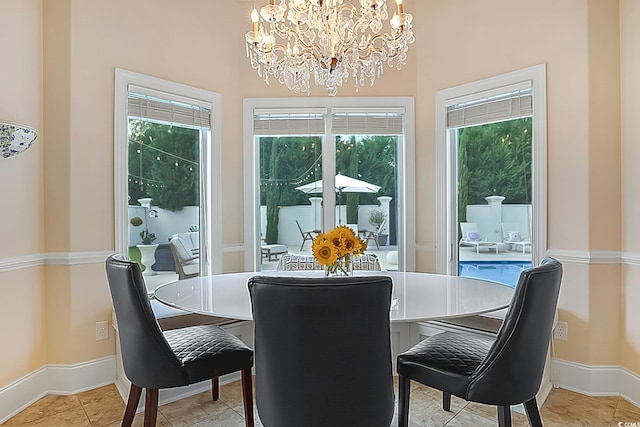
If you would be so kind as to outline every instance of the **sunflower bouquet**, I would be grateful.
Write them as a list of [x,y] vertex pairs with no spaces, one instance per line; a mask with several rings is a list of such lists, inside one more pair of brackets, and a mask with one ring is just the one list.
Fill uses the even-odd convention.
[[314,239],[312,247],[313,254],[319,264],[327,266],[327,274],[341,274],[348,275],[351,268],[351,260],[352,256],[358,256],[364,254],[367,247],[366,242],[357,236],[351,228],[344,226],[339,226],[325,233],[320,234]]

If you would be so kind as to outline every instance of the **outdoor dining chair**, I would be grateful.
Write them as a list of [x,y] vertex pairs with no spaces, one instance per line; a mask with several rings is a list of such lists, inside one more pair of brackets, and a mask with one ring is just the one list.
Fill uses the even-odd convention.
[[373,231],[365,230],[361,230],[362,238],[367,244],[367,246],[370,239],[374,241],[378,250],[380,249],[379,238],[384,226],[386,222],[386,220],[384,220],[380,225],[377,230]]
[[302,238],[302,244],[300,250],[302,251],[304,247],[306,241],[310,241],[312,242],[319,233],[319,231],[317,230],[305,231],[304,232],[298,220],[295,220],[296,223]]

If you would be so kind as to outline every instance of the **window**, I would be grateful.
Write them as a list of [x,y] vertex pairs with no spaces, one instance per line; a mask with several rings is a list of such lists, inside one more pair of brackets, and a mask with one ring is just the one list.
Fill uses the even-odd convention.
[[441,91],[437,95],[438,207],[438,247],[447,248],[437,254],[438,272],[484,278],[514,285],[521,270],[539,262],[546,249],[546,113],[545,66],[537,66],[520,71]]
[[[311,255],[311,243],[307,233],[330,229],[337,225],[346,225],[358,232],[381,230],[378,240],[368,240],[369,252],[376,253],[385,268],[394,269],[413,268],[413,236],[413,195],[406,187],[406,182],[413,182],[413,164],[404,160],[413,158],[413,100],[408,98],[370,99],[293,99],[245,99],[245,164],[250,176],[246,183],[247,207],[246,230],[247,242],[252,246],[247,252],[247,268],[259,270],[275,269],[278,256],[286,252],[307,255]],[[371,220],[374,211],[385,217],[383,225]],[[341,186],[346,179],[358,180],[358,185]]]
[[200,274],[207,274],[220,268],[218,258],[212,256],[221,244],[220,237],[212,238],[213,230],[221,228],[216,219],[220,217],[215,199],[220,192],[211,190],[219,187],[219,178],[212,173],[212,165],[219,163],[219,120],[217,116],[219,109],[219,96],[210,92],[122,70],[116,70],[115,141],[115,159],[114,176],[115,188],[116,250],[141,263],[146,284],[150,292],[164,282]]

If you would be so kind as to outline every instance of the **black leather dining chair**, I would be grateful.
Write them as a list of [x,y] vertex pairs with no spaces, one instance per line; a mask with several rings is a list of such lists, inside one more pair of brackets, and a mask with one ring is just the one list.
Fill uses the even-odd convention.
[[430,337],[397,356],[397,369],[399,376],[398,427],[407,427],[408,423],[410,392],[410,381],[414,380],[443,392],[443,409],[450,410],[451,394],[469,401],[497,406],[499,427],[511,427],[510,405],[524,404],[531,427],[543,426],[535,397],[539,389],[550,341],[562,276],[562,265],[555,259],[546,257],[540,266],[526,270],[521,273],[511,302],[502,325],[495,338],[446,332]]
[[256,404],[260,419],[265,427],[351,427],[356,426],[389,427],[394,413],[394,400],[390,343],[390,309],[392,282],[390,278],[378,276],[335,278],[267,277],[257,276],[249,280],[255,332],[256,382]]
[[112,255],[106,259],[106,272],[118,323],[123,365],[126,376],[132,382],[122,426],[131,426],[143,388],[146,392],[144,426],[154,426],[156,422],[159,389],[185,386],[211,379],[213,400],[217,400],[219,396],[218,377],[232,372],[241,371],[245,418],[247,427],[253,427],[252,375],[253,351],[234,335],[217,326],[211,325],[201,325],[162,331],[153,313],[139,265],[123,259],[121,255]]

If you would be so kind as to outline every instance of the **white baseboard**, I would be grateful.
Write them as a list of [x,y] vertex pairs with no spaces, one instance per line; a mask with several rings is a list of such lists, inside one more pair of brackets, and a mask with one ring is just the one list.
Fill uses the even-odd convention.
[[20,379],[0,389],[0,399],[3,403],[0,407],[0,425],[7,420],[35,402],[48,393],[48,379],[47,368],[43,367]]
[[0,388],[0,425],[47,394],[55,394],[70,395],[109,384],[114,382],[116,375],[116,360],[115,355],[103,358],[71,365],[46,365],[6,386]]
[[74,394],[106,385],[114,382],[116,375],[116,359],[114,355],[103,358],[72,365],[47,365],[49,390],[48,394],[58,394],[67,395]]
[[631,403],[640,407],[640,376],[620,366],[604,365],[585,365],[556,358],[553,360],[555,383],[560,387],[583,394],[591,396],[620,396]]

